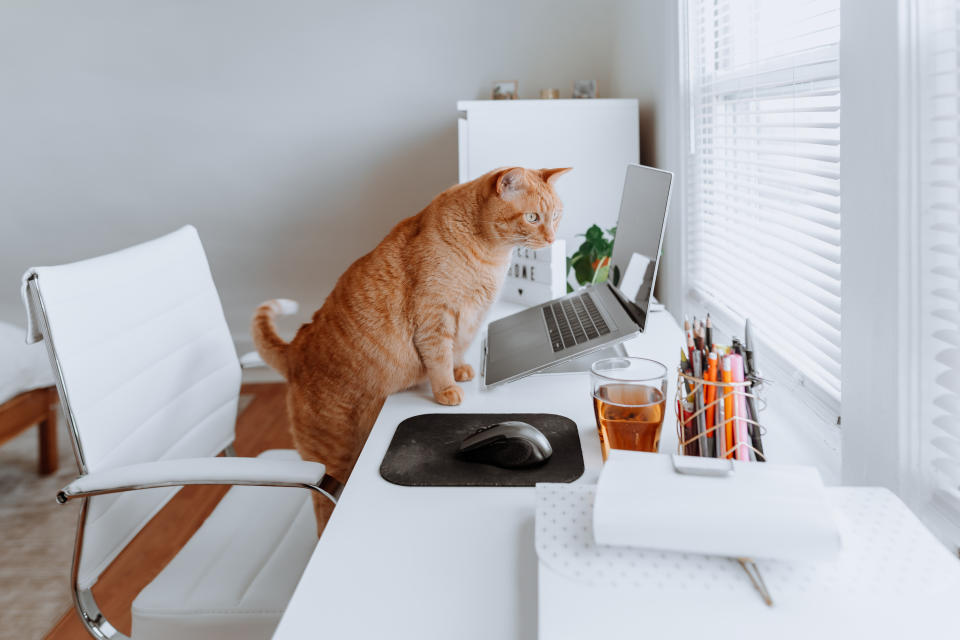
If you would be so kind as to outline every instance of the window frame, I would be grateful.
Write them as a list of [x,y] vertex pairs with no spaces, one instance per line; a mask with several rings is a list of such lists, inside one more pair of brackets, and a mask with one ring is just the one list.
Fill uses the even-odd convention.
[[[767,439],[776,445],[773,450],[790,451],[779,461],[817,465],[828,485],[839,483],[842,476],[842,435],[839,418],[842,413],[842,397],[839,403],[818,388],[805,385],[804,377],[796,373],[781,356],[767,348],[758,340],[759,354],[762,358],[761,371],[773,381],[767,395],[767,407],[761,415],[761,421],[768,425]],[[690,205],[687,190],[691,178],[689,168],[690,156],[693,151],[694,126],[690,47],[688,32],[689,0],[679,3],[678,31],[681,122],[677,144],[681,151],[677,163],[678,179],[674,189],[674,197],[682,214],[675,233],[669,239],[668,253],[679,256],[681,274],[675,281],[681,288],[679,315],[702,318],[709,312],[718,333],[727,337],[742,334],[742,327],[736,327],[729,315],[706,300],[690,285],[691,278],[687,236],[691,228],[687,216]],[[843,65],[841,61],[841,87],[843,80]],[[843,7],[841,2],[841,23],[843,23]]]
[[[920,419],[919,357],[920,297],[920,259],[919,114],[917,31],[921,0],[842,0],[841,9],[842,39],[840,44],[844,175],[841,184],[842,281],[841,400],[842,429],[819,421],[816,409],[805,415],[797,411],[796,397],[770,398],[767,421],[776,428],[791,431],[790,444],[813,443],[812,455],[828,483],[835,468],[842,484],[886,487],[900,496],[953,552],[960,548],[960,534],[939,516],[917,474],[924,431]],[[680,98],[684,116],[677,141],[682,155],[676,166],[680,185],[688,184],[686,162],[690,147],[689,87],[686,30],[686,6],[682,3],[678,20],[681,88]],[[682,290],[680,314],[702,315],[707,309],[689,293],[687,268],[685,215],[681,219],[669,249],[683,266],[677,279]],[[683,213],[688,207],[684,186],[674,195]],[[896,389],[897,393],[877,393],[877,389]]]
[[[924,318],[923,293],[924,286],[922,253],[924,246],[924,191],[922,186],[924,154],[923,144],[924,120],[921,75],[925,73],[920,42],[925,0],[898,0],[900,23],[900,66],[898,70],[902,88],[901,92],[899,139],[902,148],[900,170],[904,186],[900,204],[902,226],[905,312],[901,343],[904,354],[904,375],[901,383],[906,390],[906,401],[902,411],[900,448],[899,486],[901,496],[938,538],[954,552],[960,552],[960,526],[955,515],[948,518],[940,506],[929,482],[931,471],[922,467],[925,463],[923,451],[931,434],[923,404],[928,398],[922,391],[924,376],[922,357],[927,326]],[[955,512],[955,505],[949,505],[946,510]]]

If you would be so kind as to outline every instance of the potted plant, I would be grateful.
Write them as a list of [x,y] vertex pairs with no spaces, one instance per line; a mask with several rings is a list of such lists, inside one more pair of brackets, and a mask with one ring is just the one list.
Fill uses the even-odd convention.
[[[582,286],[606,281],[609,275],[611,256],[616,227],[604,230],[594,223],[584,234],[577,234],[585,239],[576,252],[567,258],[567,272],[568,276],[567,289],[568,293],[575,291],[570,282],[570,275],[571,269],[577,283]],[[618,268],[614,268],[612,279],[614,285],[619,284],[620,274]]]

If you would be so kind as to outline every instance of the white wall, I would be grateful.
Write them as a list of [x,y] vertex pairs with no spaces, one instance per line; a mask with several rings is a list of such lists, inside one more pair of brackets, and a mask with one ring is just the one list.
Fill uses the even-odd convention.
[[602,97],[641,97],[642,137],[649,138],[667,73],[658,67],[660,47],[675,47],[673,26],[662,24],[675,5],[671,0],[574,2],[509,0],[333,3],[301,0],[182,0],[148,3],[105,0],[39,2],[29,1],[0,3],[0,320],[23,324],[16,284],[26,266],[70,261],[124,247],[192,222],[200,230],[233,334],[243,336],[251,309],[264,298],[282,296],[300,299],[304,310],[288,330],[310,317],[348,264],[374,246],[398,219],[414,214],[457,178],[456,99],[487,98],[493,80],[519,79],[521,97],[535,97],[541,87],[560,87],[563,96],[574,78],[597,78]]
[[640,104],[641,163],[672,171],[675,175],[670,209],[664,241],[656,294],[677,320],[681,317],[684,291],[683,278],[682,211],[683,204],[682,177],[683,151],[681,147],[683,117],[680,91],[679,0],[649,0],[645,2],[624,2],[619,23],[612,91],[624,97],[637,97]]

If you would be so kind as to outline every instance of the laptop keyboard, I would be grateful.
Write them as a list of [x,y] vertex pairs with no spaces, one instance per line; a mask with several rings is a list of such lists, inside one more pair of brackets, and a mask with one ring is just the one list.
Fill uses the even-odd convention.
[[585,292],[575,297],[556,302],[542,307],[542,311],[550,337],[554,353],[569,348],[610,332],[589,292]]

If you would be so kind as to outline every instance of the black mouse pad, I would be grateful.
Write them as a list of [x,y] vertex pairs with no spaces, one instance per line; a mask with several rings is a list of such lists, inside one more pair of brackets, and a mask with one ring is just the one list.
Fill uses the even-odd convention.
[[[539,482],[572,482],[583,474],[584,464],[577,426],[571,419],[555,414],[447,414],[419,414],[403,421],[398,426],[380,467],[381,476],[391,483],[407,486],[533,486]],[[551,444],[554,453],[543,465],[522,469],[505,469],[491,465],[464,461],[457,458],[456,453],[462,440],[479,428],[507,420],[516,420],[529,423],[541,431]]]

